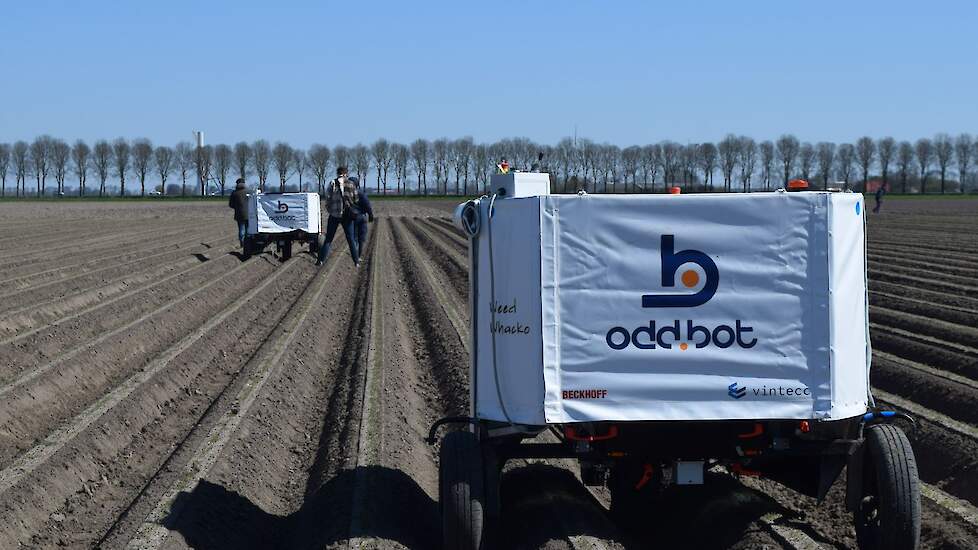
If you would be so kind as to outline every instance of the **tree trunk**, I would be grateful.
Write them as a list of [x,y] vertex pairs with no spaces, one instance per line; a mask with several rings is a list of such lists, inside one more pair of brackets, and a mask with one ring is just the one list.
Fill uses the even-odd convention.
[[946,169],[942,167],[941,172],[941,194],[945,194],[945,187]]

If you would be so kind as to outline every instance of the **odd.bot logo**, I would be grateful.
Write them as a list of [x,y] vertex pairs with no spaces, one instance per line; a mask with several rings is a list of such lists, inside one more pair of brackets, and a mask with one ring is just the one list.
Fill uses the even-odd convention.
[[[672,349],[674,343],[678,343],[679,350],[686,351],[692,345],[699,349],[712,345],[724,349],[736,345],[747,350],[757,345],[757,339],[749,336],[753,329],[738,318],[730,324],[721,324],[712,328],[698,324],[692,319],[683,320],[676,319],[658,324],[656,320],[650,320],[647,326],[643,325],[631,330],[618,326],[611,328],[606,334],[606,343],[612,349],[623,350],[631,346],[637,349]],[[686,268],[679,277],[686,289],[698,289],[695,293],[679,294],[642,294],[642,308],[690,308],[704,305],[716,294],[719,283],[719,272],[715,262],[705,253],[695,250],[674,251],[674,235],[661,235],[661,286],[665,288],[676,287],[676,275],[681,266],[693,264],[699,269]]]
[[277,207],[276,212],[280,213],[284,213],[288,211],[290,209],[289,208],[288,204],[278,201],[277,203]]
[[[694,307],[704,304],[712,298],[717,290],[719,282],[719,272],[715,263],[709,256],[702,252],[695,250],[683,250],[678,253],[674,252],[674,235],[661,235],[661,283],[663,287],[670,288],[675,287],[675,276],[680,266],[690,263],[696,264],[704,271],[705,281],[700,290],[692,294],[647,294],[642,296],[642,307],[646,308],[667,307]],[[697,287],[700,282],[700,275],[695,269],[685,269],[681,276],[681,281],[684,286],[690,289]]]

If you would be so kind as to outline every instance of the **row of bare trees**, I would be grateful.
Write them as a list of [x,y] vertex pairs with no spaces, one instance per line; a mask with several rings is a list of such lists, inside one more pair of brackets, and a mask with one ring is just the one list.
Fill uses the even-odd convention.
[[[188,180],[193,194],[224,193],[237,177],[257,179],[256,185],[263,190],[308,190],[313,180],[319,188],[329,180],[336,166],[347,166],[367,185],[373,184],[378,193],[465,194],[482,191],[500,158],[506,158],[515,169],[529,169],[541,152],[544,156],[543,169],[553,174],[557,191],[626,192],[652,191],[674,184],[690,190],[748,191],[780,187],[795,177],[808,180],[816,187],[826,188],[837,183],[855,190],[865,190],[872,177],[899,192],[963,191],[973,178],[971,161],[978,157],[978,143],[965,133],[953,138],[945,133],[911,142],[863,137],[853,143],[803,142],[788,133],[773,141],[758,141],[746,136],[729,135],[717,143],[680,144],[672,141],[623,147],[584,139],[563,138],[555,145],[541,145],[527,138],[508,138],[489,144],[476,144],[472,138],[416,140],[407,145],[380,139],[369,145],[313,145],[307,150],[264,140],[195,147],[187,142],[155,147],[148,139],[97,141],[91,146],[80,139],[73,144],[44,134],[30,142],[0,143],[0,195],[7,195],[7,175],[12,176],[16,196],[45,195],[49,178],[56,184],[53,194],[66,194],[66,181],[75,184],[78,195],[95,194],[89,187],[89,179],[97,180],[99,197],[108,194],[107,182],[117,183],[119,195],[135,195],[134,184],[139,183],[139,194],[188,194]],[[180,185],[167,182],[179,177]]]

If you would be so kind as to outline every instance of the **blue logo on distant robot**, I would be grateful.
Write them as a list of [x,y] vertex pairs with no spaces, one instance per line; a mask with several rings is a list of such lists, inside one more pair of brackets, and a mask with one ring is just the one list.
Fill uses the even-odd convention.
[[855,211],[857,215],[859,215],[861,211],[861,203],[859,202],[858,201],[855,205]]

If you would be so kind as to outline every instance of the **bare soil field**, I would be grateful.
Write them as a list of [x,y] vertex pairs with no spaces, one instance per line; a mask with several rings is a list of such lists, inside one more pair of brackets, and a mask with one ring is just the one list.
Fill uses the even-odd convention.
[[[467,411],[467,244],[448,219],[455,201],[380,201],[362,266],[355,268],[339,234],[327,264],[319,269],[307,253],[283,262],[269,252],[246,260],[238,252],[230,211],[219,203],[39,202],[0,203],[0,521],[0,548],[213,549],[315,548],[440,548],[437,449],[424,442],[429,426],[438,418]],[[926,548],[978,548],[978,205],[978,200],[891,200],[869,218],[870,313],[876,399],[917,417],[911,437],[924,485],[922,546]],[[586,490],[572,461],[511,461],[502,480],[503,526],[494,537],[500,548],[853,548],[856,541],[840,480],[821,505],[769,481],[712,470],[705,486],[667,491],[639,529],[613,523],[606,490]]]

